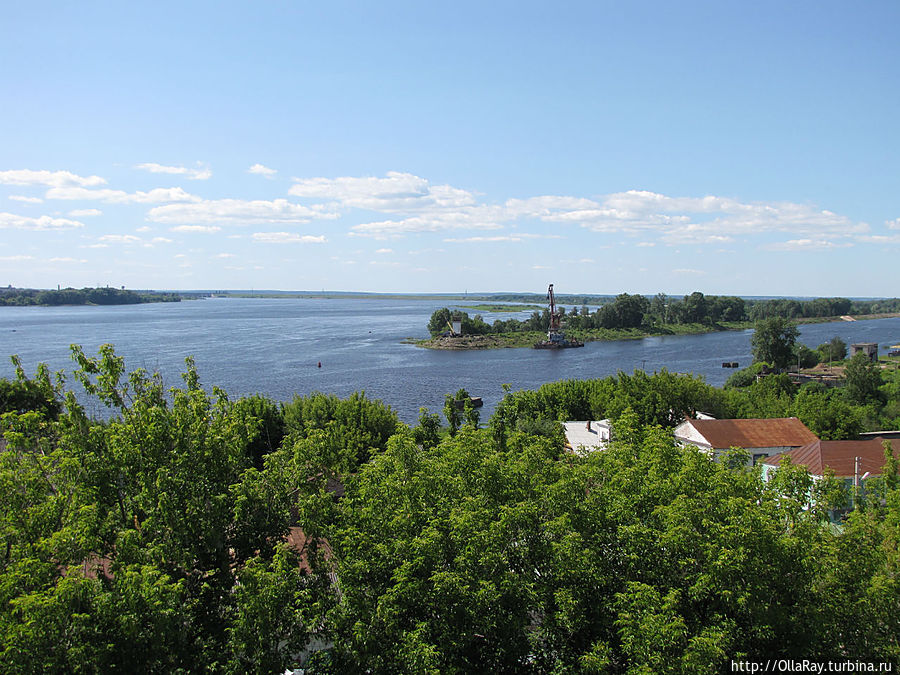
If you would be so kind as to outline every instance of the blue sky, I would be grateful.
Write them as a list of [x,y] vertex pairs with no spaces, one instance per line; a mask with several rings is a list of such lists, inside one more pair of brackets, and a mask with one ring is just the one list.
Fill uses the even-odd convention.
[[39,287],[105,285],[166,289],[233,288],[407,292],[542,291],[550,281],[563,293],[663,292],[759,295],[896,296],[900,285],[900,2],[488,2],[386,2],[7,3],[0,35],[0,285]]

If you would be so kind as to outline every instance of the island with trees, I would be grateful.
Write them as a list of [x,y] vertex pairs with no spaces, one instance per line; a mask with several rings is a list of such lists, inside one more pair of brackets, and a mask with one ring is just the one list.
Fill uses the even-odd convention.
[[[701,411],[721,418],[798,416],[819,438],[850,439],[863,430],[900,429],[900,372],[857,357],[845,362],[844,387],[798,384],[777,363],[791,332],[776,327],[752,346],[767,371],[717,389],[694,377],[664,371],[549,383],[532,392],[508,390],[489,419],[482,420],[464,389],[446,397],[445,420],[423,408],[415,426],[402,424],[389,406],[359,393],[345,399],[319,393],[280,403],[259,395],[233,399],[217,387],[207,388],[189,359],[181,386],[166,390],[159,375],[125,371],[123,359],[107,344],[94,357],[73,346],[74,371],[68,381],[42,367],[30,378],[16,361],[17,377],[0,383],[0,672],[277,672],[301,667],[311,674],[359,672],[726,673],[737,660],[867,660],[900,666],[900,472],[896,458],[886,451],[883,471],[861,490],[830,477],[814,481],[803,467],[784,463],[768,481],[739,449],[719,460],[673,441],[672,428]],[[614,439],[605,450],[582,455],[565,451],[560,420],[611,419]],[[93,419],[67,381],[109,413]],[[836,341],[823,346],[835,362],[843,356]],[[849,506],[837,521],[833,509]]]
[[[880,318],[897,315],[900,310],[900,299],[854,301],[844,298],[820,298],[808,300],[779,299],[755,300],[732,296],[712,296],[696,291],[681,298],[670,297],[661,293],[651,298],[637,294],[622,293],[591,311],[587,305],[560,308],[566,335],[582,342],[634,339],[656,335],[694,334],[751,328],[757,320],[776,317],[797,322],[817,322],[837,320],[851,313],[858,318]],[[427,325],[430,338],[416,341],[416,345],[437,349],[461,350],[515,347],[530,347],[545,337],[551,321],[549,309],[534,310],[528,319],[500,319],[488,324],[479,313],[471,317],[463,310],[444,307],[434,312]],[[461,323],[460,333],[453,332],[451,323],[454,319]]]
[[118,305],[163,302],[178,302],[183,298],[179,293],[155,291],[135,291],[108,287],[62,288],[54,290],[30,289],[8,287],[0,289],[0,306],[21,306],[100,305]]

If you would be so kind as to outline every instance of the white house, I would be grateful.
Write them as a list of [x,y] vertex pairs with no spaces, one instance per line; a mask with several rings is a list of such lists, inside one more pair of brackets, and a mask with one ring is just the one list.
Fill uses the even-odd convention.
[[563,423],[566,437],[566,449],[583,455],[606,447],[611,438],[611,424],[609,419],[595,421],[568,421]]

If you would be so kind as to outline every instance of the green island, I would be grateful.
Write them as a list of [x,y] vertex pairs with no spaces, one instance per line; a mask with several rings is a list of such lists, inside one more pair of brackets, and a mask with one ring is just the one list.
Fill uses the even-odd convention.
[[169,292],[151,291],[136,291],[106,287],[64,288],[53,290],[29,289],[8,287],[0,290],[0,306],[35,306],[88,305],[118,305],[163,302],[180,302],[183,294]]
[[[797,359],[796,327],[789,319],[761,318],[751,344],[757,362],[718,389],[691,375],[636,372],[597,379],[560,381],[525,391],[506,390],[489,419],[482,419],[465,389],[446,395],[442,416],[422,408],[416,425],[403,424],[389,405],[357,393],[345,399],[316,393],[281,403],[259,395],[237,398],[205,385],[189,358],[180,387],[166,389],[159,374],[128,372],[110,344],[92,356],[73,346],[74,380],[87,394],[83,402],[43,365],[29,378],[15,359],[17,376],[0,384],[0,672],[9,673],[278,673],[301,668],[310,675],[342,673],[731,673],[734,662],[866,660],[900,667],[900,463],[891,442],[873,441],[880,453],[858,481],[830,469],[816,476],[786,458],[765,474],[745,450],[726,451],[717,459],[672,435],[675,428],[700,410],[721,420],[798,418],[821,441],[851,443],[863,432],[900,429],[900,373],[898,359],[847,358],[846,346],[837,338],[817,348],[842,375],[833,386],[798,382],[782,369]],[[608,420],[614,435],[604,448],[589,453],[568,450],[563,420]]]
[[[683,335],[752,328],[757,320],[771,317],[787,318],[797,323],[807,323],[882,318],[899,315],[900,299],[854,300],[843,298],[819,298],[807,300],[785,299],[752,300],[733,296],[716,296],[695,292],[680,299],[658,294],[652,298],[641,295],[622,293],[591,312],[586,305],[560,306],[557,311],[566,335],[582,342],[623,340],[665,335]],[[452,309],[445,307],[434,312],[427,325],[431,337],[424,339],[409,338],[408,342],[426,348],[448,350],[464,350],[531,347],[545,338],[551,323],[550,309],[535,309],[527,319],[496,320],[491,324],[485,322],[479,313],[472,317],[459,305]],[[459,333],[453,330],[452,323],[455,319],[460,325]],[[496,311],[479,306],[482,311]]]

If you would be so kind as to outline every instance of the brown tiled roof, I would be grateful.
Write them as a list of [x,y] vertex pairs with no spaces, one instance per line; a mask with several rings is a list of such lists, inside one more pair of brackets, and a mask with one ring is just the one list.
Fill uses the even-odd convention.
[[[881,475],[884,463],[884,452],[881,438],[871,440],[815,441],[797,449],[770,457],[764,460],[765,464],[777,466],[783,457],[788,457],[794,465],[804,465],[812,475],[823,475],[826,467],[832,469],[837,477],[853,477],[855,470],[855,458],[860,457],[859,472],[860,477],[867,472],[873,475]],[[900,439],[890,440],[895,458],[900,456]]]
[[736,447],[748,449],[753,448],[784,447],[801,447],[818,439],[798,418],[751,419],[690,420],[690,424],[709,442],[712,448],[721,449]]

